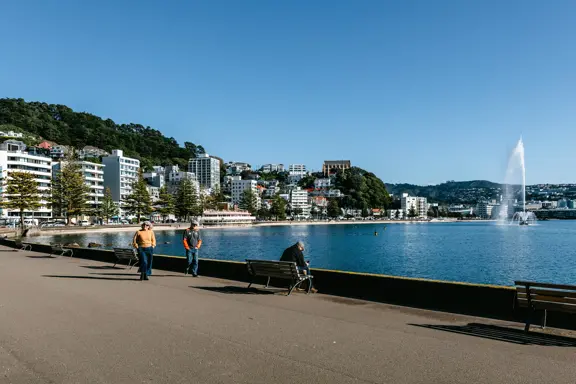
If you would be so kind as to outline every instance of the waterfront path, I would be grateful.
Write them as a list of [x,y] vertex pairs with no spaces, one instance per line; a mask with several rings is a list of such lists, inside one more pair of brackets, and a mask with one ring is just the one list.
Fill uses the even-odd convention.
[[562,337],[538,332],[526,337],[521,331],[522,325],[321,295],[294,294],[289,297],[256,290],[247,291],[239,283],[155,270],[150,282],[139,282],[135,270],[114,269],[108,264],[66,257],[52,258],[33,252],[16,252],[0,246],[0,383],[367,383],[573,383],[576,377],[576,336],[565,331]]

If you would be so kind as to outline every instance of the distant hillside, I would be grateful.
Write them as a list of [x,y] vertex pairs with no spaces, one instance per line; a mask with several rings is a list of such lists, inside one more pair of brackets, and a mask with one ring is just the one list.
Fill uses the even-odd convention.
[[159,131],[148,126],[133,123],[127,124],[118,124],[110,119],[103,119],[97,116],[83,112],[76,112],[67,106],[37,102],[27,102],[22,99],[0,99],[0,125],[4,124],[14,126],[28,133],[59,144],[80,148],[89,145],[109,151],[113,149],[123,149],[127,155],[140,159],[145,168],[155,165],[179,164],[183,166],[188,163],[189,158],[204,152],[204,148],[189,142],[184,142],[184,147],[180,146],[174,138],[167,138]]
[[408,193],[413,196],[419,196],[428,198],[430,202],[447,203],[467,203],[472,204],[483,198],[488,199],[496,199],[501,190],[501,184],[491,182],[482,180],[477,180],[473,181],[463,181],[459,182],[451,181],[437,185],[421,186],[410,184],[386,184],[388,192],[394,195],[394,197],[399,197],[403,193]]

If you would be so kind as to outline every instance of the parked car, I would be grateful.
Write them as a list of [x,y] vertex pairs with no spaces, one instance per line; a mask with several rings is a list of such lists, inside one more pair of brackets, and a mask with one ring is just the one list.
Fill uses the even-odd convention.
[[91,225],[89,221],[87,220],[80,220],[78,223],[79,226],[87,226]]

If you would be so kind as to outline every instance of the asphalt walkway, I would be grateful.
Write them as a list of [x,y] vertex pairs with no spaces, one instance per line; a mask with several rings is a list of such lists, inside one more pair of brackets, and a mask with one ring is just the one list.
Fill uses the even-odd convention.
[[0,247],[0,383],[412,383],[576,383],[576,336],[566,332],[559,336],[541,332],[525,335],[517,324],[320,295],[293,294],[286,298],[282,291],[248,290],[236,282],[158,271],[146,282],[140,282],[135,272],[96,262],[66,257],[50,258],[45,255]]

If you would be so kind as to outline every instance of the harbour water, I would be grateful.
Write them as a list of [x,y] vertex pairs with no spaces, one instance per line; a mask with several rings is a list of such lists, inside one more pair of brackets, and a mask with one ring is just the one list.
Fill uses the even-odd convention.
[[[206,258],[242,261],[247,258],[278,260],[284,248],[301,239],[306,245],[305,258],[312,261],[312,267],[349,271],[487,284],[512,285],[515,279],[522,279],[570,284],[576,284],[576,222],[566,221],[548,221],[533,226],[501,225],[491,222],[337,225],[290,226],[215,229],[204,229],[202,233],[204,243],[199,257]],[[89,233],[38,237],[35,241],[46,243],[51,242],[78,242],[82,247],[91,242],[125,247],[129,245],[133,234],[129,232]],[[181,230],[156,231],[158,246],[155,253],[182,256]]]

